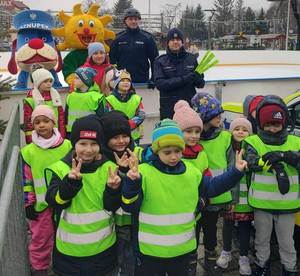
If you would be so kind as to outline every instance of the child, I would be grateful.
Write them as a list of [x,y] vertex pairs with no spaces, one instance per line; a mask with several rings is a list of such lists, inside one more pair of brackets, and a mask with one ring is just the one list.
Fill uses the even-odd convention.
[[24,130],[25,134],[26,144],[30,144],[32,140],[31,139],[31,133],[33,129],[31,122],[31,117],[32,113],[36,106],[43,104],[45,104],[52,107],[54,111],[55,115],[55,124],[63,138],[65,137],[65,128],[64,113],[61,98],[57,90],[52,87],[53,83],[53,77],[51,73],[47,70],[43,68],[39,68],[33,72],[31,76],[33,80],[33,89],[29,91],[26,97],[23,102],[24,118]]
[[32,132],[32,142],[21,149],[21,153],[23,160],[23,177],[24,193],[26,216],[29,221],[29,228],[31,232],[31,239],[29,249],[30,262],[34,271],[33,274],[37,276],[48,275],[47,272],[50,262],[53,243],[53,237],[52,212],[45,200],[46,189],[46,184],[44,180],[44,169],[48,166],[64,157],[68,153],[71,148],[71,144],[68,140],[64,140],[58,130],[54,126],[56,119],[53,110],[49,106],[43,105],[39,105],[33,111],[31,117],[32,125],[34,129]]
[[[128,166],[128,160],[127,149],[136,152],[140,157],[142,148],[135,146],[134,142],[131,136],[131,131],[127,116],[122,112],[114,110],[106,113],[100,117],[104,133],[103,154],[110,160],[118,165],[120,174],[122,175],[126,174],[129,169]],[[132,222],[130,213],[124,212],[122,208],[119,208],[115,214],[116,229],[118,249],[118,259],[120,275],[134,276],[135,261],[132,244],[132,232],[131,226]]]
[[256,118],[256,108],[259,103],[263,100],[264,96],[260,95],[256,96],[252,95],[248,95],[245,99],[243,103],[243,113],[245,117],[246,118],[251,122],[252,126],[253,133],[255,134],[257,133]]
[[100,42],[93,42],[88,45],[88,57],[86,61],[82,67],[86,67],[93,68],[97,72],[94,79],[95,83],[102,89],[103,79],[105,75],[105,69],[111,65],[108,60],[108,57],[105,50],[104,45]]
[[[239,271],[241,275],[251,275],[251,269],[248,256],[251,226],[251,222],[253,219],[253,210],[248,204],[247,199],[248,189],[245,176],[243,177],[239,184],[232,189],[232,196],[233,198],[231,210],[224,214],[223,227],[223,249],[219,258],[216,263],[220,268],[226,269],[229,263],[232,259],[231,255],[232,235],[233,228],[235,221],[238,221],[239,243],[240,244]],[[230,167],[235,161],[235,152],[241,149],[242,140],[252,134],[252,127],[251,122],[244,118],[236,118],[231,122],[229,131],[232,133],[232,143],[230,148],[227,153],[228,159],[228,166]]]
[[279,250],[282,267],[282,275],[297,275],[298,270],[296,266],[297,258],[293,239],[293,235],[295,220],[295,214],[300,207],[299,187],[300,153],[299,155],[300,143],[300,138],[293,135],[288,135],[287,129],[288,115],[288,111],[286,106],[280,97],[270,95],[265,97],[256,108],[256,117],[258,129],[257,135],[251,136],[245,139],[245,158],[249,161],[248,168],[250,170],[248,200],[250,206],[254,208],[254,221],[256,232],[255,239],[256,259],[256,267],[254,275],[270,275],[270,239],[274,223],[276,233],[279,246]]
[[[227,170],[227,159],[226,154],[231,144],[231,134],[227,131],[223,131],[221,127],[221,115],[223,112],[220,102],[209,94],[205,93],[197,93],[192,99],[192,106],[196,112],[200,115],[204,125],[201,135],[201,145],[203,146],[208,158],[208,166],[214,177],[221,174]],[[217,224],[220,211],[228,204],[232,201],[231,193],[229,191],[215,198],[211,198],[209,204],[202,213],[201,219],[200,223],[203,229],[203,240],[205,251],[204,265],[206,270],[213,275],[221,275],[221,271],[216,265],[217,253],[215,249],[217,244]]]
[[131,78],[130,74],[125,70],[120,70],[118,73],[119,78],[114,81],[114,89],[111,94],[106,98],[107,102],[107,106],[108,110],[117,110],[121,111],[126,114],[129,119],[129,123],[132,131],[131,135],[137,146],[141,137],[141,125],[145,118],[145,113],[141,97],[135,93],[135,90],[132,85]]
[[131,212],[138,218],[137,235],[139,250],[139,261],[137,265],[136,275],[165,275],[167,272],[169,276],[178,275],[182,276],[189,275],[189,263],[190,253],[196,249],[195,228],[195,213],[200,195],[210,197],[218,195],[229,189],[242,177],[246,162],[241,159],[242,153],[237,154],[237,160],[236,167],[216,178],[202,177],[201,171],[192,165],[181,160],[182,152],[185,147],[182,133],[177,124],[172,120],[166,119],[156,124],[152,134],[152,147],[155,157],[152,162],[139,165],[134,153],[130,152],[130,168],[124,181],[122,192],[122,205],[125,210]]
[[[182,160],[189,163],[194,165],[202,174],[208,176],[212,176],[208,168],[208,161],[207,156],[202,147],[199,143],[201,133],[203,129],[203,123],[201,119],[197,113],[192,109],[186,101],[180,100],[175,104],[174,108],[174,112],[173,120],[178,123],[179,126],[182,131],[185,144],[185,148],[182,154]],[[190,267],[190,275],[196,275],[196,271],[198,255],[196,251],[191,254]],[[196,237],[197,247],[198,247],[200,231],[201,228],[200,223],[200,216],[197,217],[196,232]],[[205,199],[201,199],[200,204],[198,207],[198,212],[205,207]]]
[[96,71],[91,68],[78,68],[75,72],[74,85],[75,91],[69,94],[66,99],[65,118],[66,121],[67,137],[69,137],[71,132],[72,126],[75,120],[88,115],[98,113],[96,114],[101,115],[105,110],[105,98],[100,92],[98,85],[94,83],[94,78],[96,75]]
[[56,236],[53,254],[53,271],[60,276],[67,276],[80,275],[84,276],[99,275],[112,275],[117,264],[116,245],[116,236],[114,228],[113,217],[111,211],[116,211],[120,206],[120,178],[117,174],[117,166],[102,156],[101,147],[103,140],[103,134],[100,123],[95,116],[92,115],[75,120],[71,134],[72,151],[64,158],[47,168],[45,172],[48,186],[46,201],[55,208],[56,218]]

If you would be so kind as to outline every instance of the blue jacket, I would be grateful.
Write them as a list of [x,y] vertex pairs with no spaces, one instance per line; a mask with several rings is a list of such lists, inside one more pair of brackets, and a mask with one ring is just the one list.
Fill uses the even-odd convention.
[[153,72],[153,64],[154,60],[158,55],[158,50],[155,42],[153,36],[149,33],[145,31],[138,28],[136,29],[131,29],[127,28],[127,29],[117,34],[117,38],[112,42],[110,52],[110,62],[113,64],[117,64],[118,69],[125,69],[131,74],[132,82],[137,83],[144,83],[148,82],[149,78],[149,62],[150,60],[152,74]]
[[190,103],[192,98],[196,92],[195,87],[202,88],[205,83],[203,74],[200,75],[194,72],[197,65],[197,58],[192,54],[185,51],[182,46],[180,53],[173,53],[167,48],[167,53],[160,56],[154,61],[154,80],[156,86],[160,92],[160,115],[161,119],[168,118],[172,118],[174,113],[174,105],[179,100],[185,100]]

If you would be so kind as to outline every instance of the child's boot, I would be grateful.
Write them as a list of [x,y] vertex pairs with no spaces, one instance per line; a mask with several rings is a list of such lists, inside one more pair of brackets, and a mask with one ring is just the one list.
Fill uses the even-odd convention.
[[222,250],[222,251],[219,258],[217,259],[216,264],[223,269],[227,269],[230,261],[232,260],[231,252],[230,251],[226,251]]
[[246,256],[240,256],[239,259],[239,273],[242,275],[251,275],[252,273],[250,265],[249,258]]
[[283,264],[282,267],[282,274],[280,275],[285,276],[297,276],[300,271],[295,267],[293,270],[286,270]]
[[207,271],[210,276],[222,276],[222,274],[221,269],[217,266],[216,262],[217,258],[217,254],[216,251],[213,251],[205,250],[204,265],[205,270]]
[[198,258],[198,254],[196,253],[192,253],[194,254],[190,254],[189,272],[189,276],[196,276],[197,264]]
[[252,275],[255,276],[271,276],[271,274],[270,263],[268,262],[263,266],[262,266],[256,262],[255,263],[255,269]]

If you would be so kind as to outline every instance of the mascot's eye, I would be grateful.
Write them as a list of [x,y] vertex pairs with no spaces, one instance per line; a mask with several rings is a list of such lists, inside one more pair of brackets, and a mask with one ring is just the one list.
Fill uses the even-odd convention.
[[42,37],[42,39],[45,43],[47,41],[46,37]]
[[95,24],[93,20],[90,20],[89,22],[89,26],[92,27],[94,27]]
[[26,42],[30,41],[29,40],[29,38],[27,37],[23,40]]
[[79,20],[78,25],[80,26],[78,27],[83,27],[84,23],[84,21],[83,20]]

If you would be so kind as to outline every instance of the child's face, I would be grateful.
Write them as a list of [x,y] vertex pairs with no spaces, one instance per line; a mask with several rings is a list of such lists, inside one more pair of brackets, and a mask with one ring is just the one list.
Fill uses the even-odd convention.
[[119,82],[118,87],[120,92],[126,92],[130,89],[131,85],[131,81],[128,79],[123,79]]
[[182,151],[180,148],[173,146],[169,146],[171,147],[166,147],[158,151],[158,155],[161,161],[165,164],[169,166],[176,166],[180,160],[182,156]]
[[120,134],[115,136],[110,139],[109,139],[108,143],[108,147],[113,151],[118,152],[124,152],[128,146],[130,142],[130,138],[128,135],[124,134]]
[[263,131],[269,131],[267,132],[275,133],[279,132],[283,129],[283,125],[281,123],[277,122],[269,122],[271,123],[267,123],[265,124],[263,129],[265,130]]
[[233,138],[235,141],[240,142],[245,138],[249,136],[249,133],[246,127],[242,126],[238,126],[234,128],[232,132]]
[[74,88],[79,89],[77,90],[81,90],[86,87],[86,86],[79,77],[75,74],[74,81]]
[[101,51],[99,51],[95,52],[92,56],[92,60],[93,60],[95,64],[100,65],[105,61],[106,54],[105,53]]
[[40,84],[39,89],[39,90],[44,91],[50,91],[53,83],[53,80],[52,79],[48,79],[44,81]]
[[198,127],[192,127],[184,130],[183,133],[184,140],[186,144],[186,145],[191,146],[191,147],[196,145],[199,142],[201,133],[201,129]]
[[215,127],[217,128],[221,126],[221,114],[219,114],[219,115],[210,120],[208,123],[211,127]]
[[96,141],[88,139],[79,139],[75,145],[75,149],[76,155],[77,160],[81,159],[83,163],[88,163],[98,159],[100,154],[100,148]]
[[47,139],[51,138],[53,134],[54,122],[47,117],[42,115],[41,115],[39,116],[38,116],[34,119],[33,124],[34,129],[37,133],[38,135],[43,137],[43,138]]

